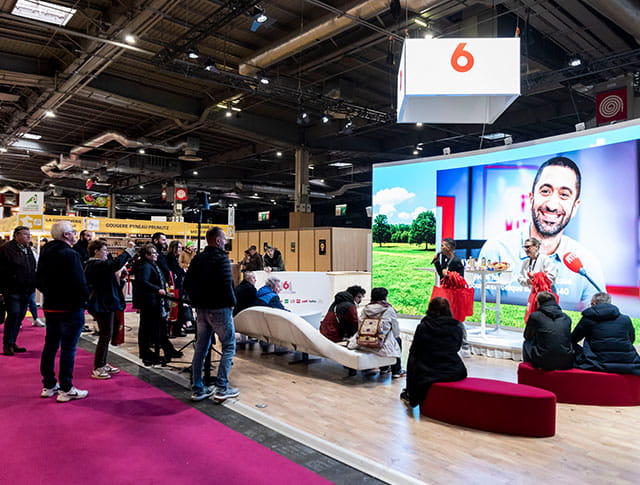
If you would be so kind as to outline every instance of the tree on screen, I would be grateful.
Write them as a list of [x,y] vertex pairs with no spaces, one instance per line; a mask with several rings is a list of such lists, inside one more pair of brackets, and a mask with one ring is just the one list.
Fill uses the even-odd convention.
[[413,244],[418,244],[425,243],[425,249],[428,249],[428,243],[434,244],[435,242],[436,223],[434,214],[430,211],[426,211],[419,214],[412,222],[409,237],[409,242]]
[[391,225],[389,224],[387,216],[383,214],[376,215],[372,229],[372,237],[373,241],[378,243],[381,247],[383,242],[388,242],[391,240],[392,230]]

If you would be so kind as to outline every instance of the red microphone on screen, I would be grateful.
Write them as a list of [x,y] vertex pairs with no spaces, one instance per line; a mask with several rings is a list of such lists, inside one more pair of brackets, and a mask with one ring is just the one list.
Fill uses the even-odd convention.
[[563,257],[563,261],[566,266],[572,271],[577,273],[583,276],[596,288],[598,292],[602,291],[598,286],[588,275],[580,259],[576,254],[572,252],[567,252]]

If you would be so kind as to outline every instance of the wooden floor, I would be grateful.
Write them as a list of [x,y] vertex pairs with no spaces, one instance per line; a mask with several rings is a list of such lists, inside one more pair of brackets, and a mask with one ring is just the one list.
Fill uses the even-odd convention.
[[[596,483],[635,484],[639,482],[638,467],[640,460],[640,407],[601,407],[558,404],[557,433],[553,438],[521,438],[467,429],[438,422],[408,411],[398,398],[405,379],[352,377],[346,379],[344,368],[325,359],[321,363],[288,365],[295,355],[262,355],[257,344],[253,350],[238,349],[230,377],[231,384],[241,389],[241,403],[256,407],[263,413],[412,477],[434,484],[501,484],[554,482],[559,483]],[[470,376],[492,378],[515,382],[518,362],[473,356],[464,360]],[[128,312],[125,349],[137,356],[136,335],[138,315]],[[175,364],[176,368],[187,365],[193,352],[191,345],[185,349],[185,364]],[[180,338],[173,341],[178,348],[190,339]]]

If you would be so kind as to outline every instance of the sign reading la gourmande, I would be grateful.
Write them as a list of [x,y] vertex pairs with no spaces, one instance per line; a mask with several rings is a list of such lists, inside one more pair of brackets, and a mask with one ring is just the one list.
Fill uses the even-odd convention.
[[405,39],[398,75],[398,102],[397,123],[493,123],[520,94],[520,38]]

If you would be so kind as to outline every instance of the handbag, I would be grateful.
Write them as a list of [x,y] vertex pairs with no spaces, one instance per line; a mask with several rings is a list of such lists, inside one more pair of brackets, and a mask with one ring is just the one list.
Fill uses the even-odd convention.
[[366,318],[360,323],[356,339],[357,346],[372,349],[380,349],[384,342],[386,336],[382,330],[382,318]]
[[120,345],[124,343],[125,327],[125,314],[124,310],[117,310],[114,315],[114,325],[115,329],[112,336],[111,344],[115,346]]

